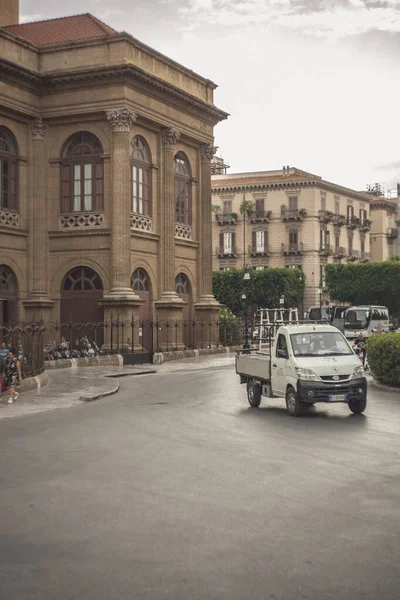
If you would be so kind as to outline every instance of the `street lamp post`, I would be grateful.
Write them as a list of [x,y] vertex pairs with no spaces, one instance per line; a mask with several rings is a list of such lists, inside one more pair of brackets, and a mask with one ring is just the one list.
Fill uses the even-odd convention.
[[249,334],[248,323],[248,297],[247,299],[248,292],[247,287],[250,280],[250,273],[246,269],[243,278],[244,286],[244,290],[241,297],[243,303],[245,323],[244,326],[244,337],[243,350],[248,353],[250,352]]

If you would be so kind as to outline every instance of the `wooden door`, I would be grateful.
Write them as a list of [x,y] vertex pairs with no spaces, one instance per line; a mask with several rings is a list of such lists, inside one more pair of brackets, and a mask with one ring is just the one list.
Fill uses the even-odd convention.
[[103,307],[99,306],[98,302],[103,296],[103,285],[101,279],[95,271],[86,267],[77,267],[68,273],[63,282],[61,293],[61,308],[60,312],[61,328],[61,334],[67,341],[71,341],[71,348],[76,347],[78,340],[86,335],[90,341],[95,341],[100,348],[104,341],[103,321],[104,317]]

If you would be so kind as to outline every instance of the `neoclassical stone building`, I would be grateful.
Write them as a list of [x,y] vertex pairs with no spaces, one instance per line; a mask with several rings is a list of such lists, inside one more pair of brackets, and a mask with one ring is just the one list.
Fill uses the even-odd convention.
[[[228,115],[213,104],[215,84],[157,52],[125,33],[117,32],[89,14],[26,24],[14,23],[19,2],[0,0],[0,246],[0,323],[42,318],[47,321],[80,321],[110,319],[111,315],[122,318],[204,320],[216,316],[219,306],[212,296],[211,171],[214,126]],[[184,328],[180,328],[179,345],[186,344]]]
[[[335,262],[370,261],[371,196],[327,181],[316,175],[296,168],[285,166],[280,170],[259,172],[212,175],[212,198],[214,211],[213,226],[213,265],[215,270],[223,270],[246,265],[256,269],[273,267],[301,268],[305,277],[304,308],[329,302],[325,284],[325,264]],[[240,212],[240,207],[244,200],[252,207],[244,216]]]

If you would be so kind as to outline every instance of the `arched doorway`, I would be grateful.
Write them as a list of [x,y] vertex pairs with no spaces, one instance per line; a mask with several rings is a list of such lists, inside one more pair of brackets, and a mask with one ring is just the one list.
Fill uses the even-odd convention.
[[133,290],[144,302],[140,305],[139,312],[139,318],[141,322],[141,337],[140,341],[143,347],[148,350],[152,350],[152,299],[151,284],[148,276],[145,270],[140,267],[133,272],[131,279],[131,286]]
[[9,267],[5,265],[0,265],[0,326],[7,326],[17,322],[17,309],[18,285],[16,276],[13,270]]
[[192,295],[190,282],[188,278],[184,273],[179,273],[176,277],[175,283],[176,287],[176,292],[186,303],[182,312],[183,330],[183,342],[186,347],[192,347],[194,343],[194,335],[192,323],[192,310],[191,295]]
[[[98,302],[103,296],[103,284],[99,275],[91,268],[81,266],[73,269],[67,274],[63,281],[61,288],[61,304],[60,315],[61,323],[65,325],[71,322],[74,324],[71,335],[71,343],[74,344],[75,340],[85,335],[92,341],[95,340],[98,346],[102,346],[104,339],[103,326],[94,327],[94,324],[103,322],[104,316],[103,307],[99,306]],[[92,324],[83,328],[84,324]]]

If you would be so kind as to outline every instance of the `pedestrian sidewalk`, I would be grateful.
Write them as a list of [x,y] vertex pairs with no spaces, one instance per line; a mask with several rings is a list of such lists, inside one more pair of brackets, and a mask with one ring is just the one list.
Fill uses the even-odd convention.
[[131,366],[121,367],[117,366],[97,367],[91,367],[75,369],[62,369],[46,371],[50,382],[42,388],[21,393],[17,401],[11,405],[6,404],[10,394],[6,392],[0,395],[0,420],[7,418],[80,405],[117,392],[119,388],[119,377],[149,374],[158,372],[150,365],[142,366]]

